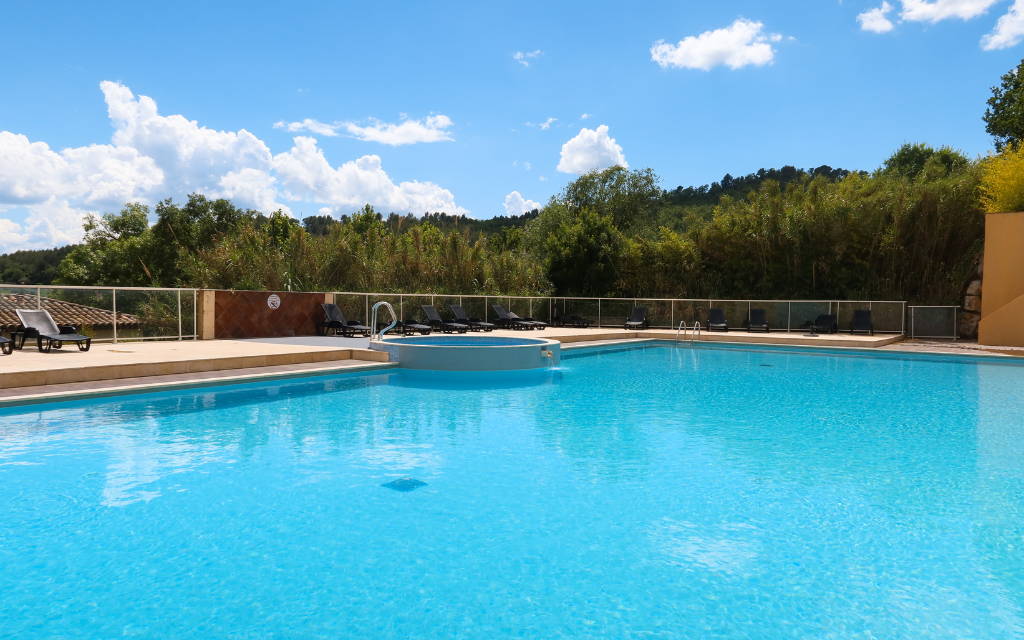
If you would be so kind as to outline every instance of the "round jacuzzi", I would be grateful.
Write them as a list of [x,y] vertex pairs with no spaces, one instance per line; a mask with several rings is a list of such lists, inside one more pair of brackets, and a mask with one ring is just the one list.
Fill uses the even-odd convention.
[[558,365],[560,361],[560,345],[558,341],[540,338],[457,335],[432,335],[428,336],[385,337],[383,341],[371,341],[371,348],[389,352],[391,361],[399,363],[401,368],[442,371],[490,371],[536,369]]

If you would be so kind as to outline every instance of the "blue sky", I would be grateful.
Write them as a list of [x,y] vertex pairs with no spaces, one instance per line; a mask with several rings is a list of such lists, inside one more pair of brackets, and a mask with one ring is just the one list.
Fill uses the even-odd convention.
[[91,3],[3,3],[0,10],[0,251],[78,241],[85,212],[115,211],[127,200],[154,203],[195,190],[265,210],[281,207],[298,217],[324,212],[339,216],[369,202],[382,211],[450,210],[484,219],[545,202],[580,171],[624,161],[631,168],[653,167],[666,188],[701,184],[782,164],[871,170],[905,140],[951,145],[974,156],[992,148],[981,118],[992,84],[1024,58],[1024,0],[902,0],[845,2],[487,3]]

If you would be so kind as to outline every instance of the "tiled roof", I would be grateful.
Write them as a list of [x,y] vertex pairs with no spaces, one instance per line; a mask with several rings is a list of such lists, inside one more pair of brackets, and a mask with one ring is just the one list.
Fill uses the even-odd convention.
[[[44,297],[42,299],[42,308],[48,311],[57,325],[69,324],[81,328],[84,324],[98,327],[111,326],[113,322],[113,312],[76,303]],[[0,328],[13,329],[21,324],[15,312],[16,309],[38,309],[37,296],[28,294],[2,294],[0,298]],[[136,316],[118,312],[118,326],[134,326],[140,322]]]

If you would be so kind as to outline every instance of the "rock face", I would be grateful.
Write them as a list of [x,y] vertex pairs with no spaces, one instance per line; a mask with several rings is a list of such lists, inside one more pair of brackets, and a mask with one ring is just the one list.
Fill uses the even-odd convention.
[[963,311],[959,314],[958,329],[961,338],[970,339],[977,338],[978,326],[981,316],[981,309],[983,274],[983,254],[979,259],[978,267],[965,287],[963,299]]

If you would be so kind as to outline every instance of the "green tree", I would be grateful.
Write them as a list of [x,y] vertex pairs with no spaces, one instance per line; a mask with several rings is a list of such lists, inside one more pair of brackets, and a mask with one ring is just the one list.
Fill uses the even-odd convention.
[[988,106],[983,117],[987,132],[993,137],[996,150],[1000,151],[1008,145],[1015,145],[1024,138],[1024,59],[1019,65],[1002,76],[1000,86],[991,88],[993,96],[987,100]]
[[652,225],[657,207],[662,197],[662,191],[658,186],[659,178],[651,169],[629,170],[618,165],[602,171],[596,170],[582,175],[568,184],[557,199],[572,210],[592,209],[598,216],[609,216],[616,227],[631,234],[641,234],[657,230]]
[[156,241],[148,225],[149,208],[139,203],[130,203],[117,214],[104,214],[99,217],[88,215],[84,224],[85,235],[83,243],[75,247],[60,264],[56,283],[74,285],[153,286],[158,283],[153,273],[151,256],[156,255]]
[[564,295],[605,296],[612,290],[616,277],[615,262],[620,250],[622,237],[610,215],[600,215],[590,207],[581,209],[573,218],[564,220],[547,239],[546,246],[548,257],[546,267],[548,277],[558,292]]

